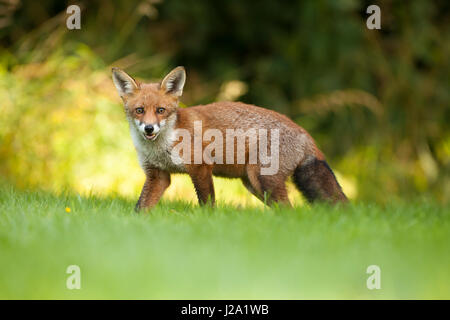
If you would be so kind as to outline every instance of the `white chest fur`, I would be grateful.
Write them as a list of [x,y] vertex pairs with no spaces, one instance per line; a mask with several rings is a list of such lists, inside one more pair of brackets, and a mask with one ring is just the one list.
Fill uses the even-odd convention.
[[164,127],[161,127],[160,133],[155,141],[146,140],[138,130],[132,120],[129,119],[131,137],[137,152],[139,162],[144,171],[148,168],[154,167],[171,172],[185,172],[185,167],[181,164],[175,164],[172,159],[171,152],[176,136],[174,126],[176,118],[172,119],[169,119]]

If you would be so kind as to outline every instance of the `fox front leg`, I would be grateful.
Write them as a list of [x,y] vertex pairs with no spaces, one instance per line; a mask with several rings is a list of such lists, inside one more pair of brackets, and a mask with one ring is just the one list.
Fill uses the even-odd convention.
[[170,185],[170,175],[168,172],[157,169],[148,169],[146,172],[146,180],[143,187],[138,201],[135,207],[135,211],[139,211],[143,209],[149,209],[156,205],[160,199],[164,192]]
[[212,175],[212,167],[203,165],[192,165],[187,168],[190,176],[195,188],[197,194],[198,200],[200,205],[211,204],[209,205],[214,206],[215,202],[215,195],[213,182]]

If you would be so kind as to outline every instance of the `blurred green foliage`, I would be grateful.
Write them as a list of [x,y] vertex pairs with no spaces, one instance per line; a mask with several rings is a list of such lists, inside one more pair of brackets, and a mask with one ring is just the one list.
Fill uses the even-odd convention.
[[138,190],[142,178],[127,131],[127,125],[110,79],[110,66],[118,66],[145,80],[156,80],[175,65],[187,66],[188,79],[183,100],[187,105],[206,103],[227,97],[273,109],[288,115],[311,132],[339,175],[357,199],[386,202],[393,198],[431,197],[447,204],[450,198],[450,118],[449,97],[450,18],[448,1],[376,1],[381,9],[381,30],[367,30],[365,10],[371,1],[332,0],[279,2],[263,0],[257,2],[232,0],[134,1],[77,1],[82,8],[81,30],[68,30],[65,23],[67,6],[73,2],[50,0],[35,1],[1,0],[0,5],[0,173],[7,181],[23,187],[37,187],[58,190],[68,188],[129,194]]

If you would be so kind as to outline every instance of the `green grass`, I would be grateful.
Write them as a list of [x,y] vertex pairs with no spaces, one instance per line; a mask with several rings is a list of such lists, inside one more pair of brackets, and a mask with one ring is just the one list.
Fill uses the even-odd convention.
[[[269,299],[336,298],[369,299],[450,298],[450,209],[429,202],[399,203],[383,206],[368,204],[356,204],[338,208],[324,206],[300,207],[293,209],[249,209],[220,205],[215,209],[203,209],[194,204],[175,202],[163,202],[149,214],[137,214],[132,211],[134,203],[123,199],[82,198],[75,195],[59,196],[38,192],[22,192],[3,185],[0,189],[0,298],[63,299],[95,298],[156,299]],[[366,268],[373,263],[381,267],[381,290],[366,289]],[[81,290],[66,289],[66,267],[74,264],[81,267]],[[72,208],[70,213],[65,212],[66,207]]]

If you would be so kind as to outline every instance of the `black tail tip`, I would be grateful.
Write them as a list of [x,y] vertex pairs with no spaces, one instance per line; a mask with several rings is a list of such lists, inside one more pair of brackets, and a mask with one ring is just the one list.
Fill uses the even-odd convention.
[[347,198],[343,192],[333,172],[326,161],[315,158],[313,159],[301,164],[295,169],[293,177],[294,182],[299,189],[309,202],[322,201],[334,203],[341,202],[348,202]]

